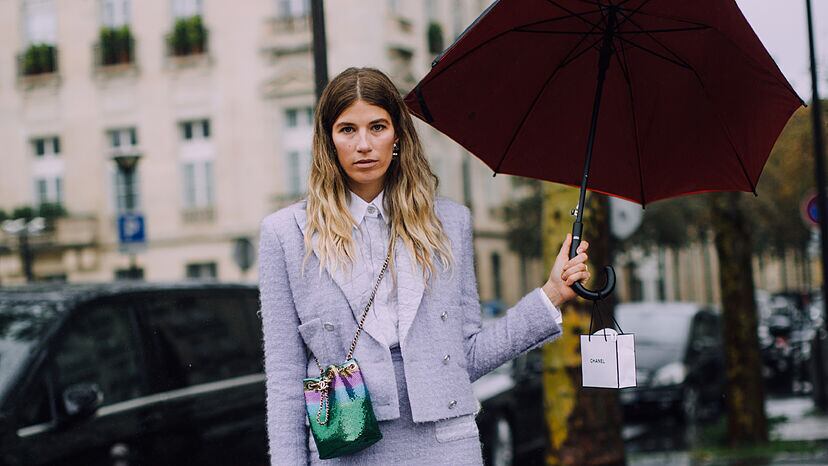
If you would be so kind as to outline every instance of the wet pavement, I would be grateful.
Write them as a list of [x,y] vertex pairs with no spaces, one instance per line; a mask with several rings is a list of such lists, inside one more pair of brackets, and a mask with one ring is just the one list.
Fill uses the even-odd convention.
[[706,427],[692,426],[687,427],[678,421],[668,419],[653,423],[626,425],[623,432],[628,455],[628,466],[739,466],[828,465],[828,415],[815,411],[812,399],[804,397],[769,399],[766,404],[767,417],[774,420],[771,435],[772,440],[817,442],[815,446],[804,448],[805,451],[778,453],[765,457],[737,458],[718,458],[695,448],[699,443],[699,439]]

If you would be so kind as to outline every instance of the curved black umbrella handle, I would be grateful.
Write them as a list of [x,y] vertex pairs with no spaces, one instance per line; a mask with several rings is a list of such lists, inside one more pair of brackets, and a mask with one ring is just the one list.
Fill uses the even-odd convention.
[[[606,298],[614,289],[616,281],[615,273],[612,266],[608,265],[603,268],[606,278],[604,286],[599,290],[590,290],[586,288],[579,282],[574,283],[571,288],[581,297],[592,301],[597,301]],[[577,255],[577,249],[580,244],[583,224],[579,222],[574,222],[573,227],[572,240],[569,252],[570,259]]]

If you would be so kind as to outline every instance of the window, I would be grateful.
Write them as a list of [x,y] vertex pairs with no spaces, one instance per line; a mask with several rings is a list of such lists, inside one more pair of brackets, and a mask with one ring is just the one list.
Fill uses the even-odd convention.
[[313,111],[311,107],[302,107],[300,108],[289,108],[285,110],[285,115],[286,125],[288,128],[307,127],[312,127],[313,123]]
[[180,125],[182,139],[187,141],[210,138],[210,121],[206,119],[201,120],[183,121]]
[[124,26],[130,24],[130,0],[101,0],[101,22],[103,26],[113,28]]
[[57,28],[55,4],[55,0],[26,0],[24,4],[24,11],[26,39],[28,44],[56,44],[56,36]]
[[38,205],[47,204],[63,204],[63,181],[64,163],[60,156],[61,147],[59,138],[54,136],[38,137],[31,139],[31,148],[34,159],[32,166],[33,189],[34,195],[34,203]]
[[122,150],[128,148],[135,148],[138,144],[137,130],[133,127],[126,128],[122,128],[112,129],[107,131],[107,138],[112,149]]
[[196,16],[201,16],[203,9],[203,5],[202,0],[172,0],[172,10],[174,18],[184,18]]
[[116,207],[119,212],[124,212],[132,210],[140,210],[141,206],[141,197],[137,188],[140,184],[139,170],[135,170],[129,174],[116,169],[114,172],[114,179],[113,183],[115,187]]
[[146,315],[154,356],[161,366],[154,379],[154,389],[162,391],[218,381],[225,379],[262,372],[261,336],[257,326],[257,305],[255,297],[244,297],[234,294],[205,294],[195,296],[183,295],[160,299],[149,304]]
[[190,279],[217,279],[217,264],[214,262],[205,262],[203,263],[190,263],[186,265],[186,277]]
[[288,163],[288,170],[290,194],[295,195],[300,195],[306,192],[310,166],[311,155],[309,151],[291,151],[287,153]]
[[74,384],[85,383],[97,384],[103,395],[104,406],[136,398],[147,393],[146,386],[141,374],[139,345],[130,322],[128,302],[105,302],[96,304],[82,310],[71,320],[67,323],[66,332],[54,348],[56,384],[58,395]]
[[114,276],[115,280],[144,280],[144,269],[139,267],[135,267],[137,268],[116,269]]
[[185,209],[198,209],[211,208],[214,204],[214,159],[211,139],[211,125],[208,119],[182,121],[179,126],[182,140],[181,153],[182,194]]
[[17,414],[17,427],[25,427],[48,422],[52,420],[52,416],[51,405],[47,382],[42,370],[32,384],[27,388],[24,402],[20,404],[19,410]]
[[298,196],[306,192],[308,176],[311,162],[311,144],[313,128],[313,109],[310,105],[285,108],[284,113],[284,128],[282,140],[284,161],[283,165],[287,168],[284,173],[288,194],[292,196]]
[[40,137],[32,139],[32,144],[34,155],[39,158],[42,157],[59,156],[60,152],[60,142],[58,137]]
[[279,16],[283,18],[297,18],[307,16],[310,14],[310,0],[278,0],[278,8]]
[[213,162],[208,160],[206,161],[195,161],[183,163],[184,189],[185,208],[192,209],[210,207],[214,205],[213,190]]

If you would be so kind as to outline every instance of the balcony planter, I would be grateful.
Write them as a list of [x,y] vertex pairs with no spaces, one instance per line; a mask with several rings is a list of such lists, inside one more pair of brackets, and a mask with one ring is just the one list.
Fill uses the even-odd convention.
[[23,76],[29,76],[41,74],[53,73],[57,71],[57,50],[54,45],[41,43],[42,44],[31,44],[20,57],[20,74]]
[[430,53],[434,55],[438,54],[442,52],[444,48],[444,42],[442,29],[439,23],[431,22],[428,27],[427,34],[429,54]]
[[168,38],[168,44],[171,56],[181,56],[202,54],[206,52],[207,32],[203,24],[200,15],[187,18],[181,18],[176,21],[172,33]]
[[129,26],[125,25],[117,28],[102,28],[100,32],[99,58],[99,65],[104,66],[111,65],[132,63],[134,59],[133,54],[133,38]]

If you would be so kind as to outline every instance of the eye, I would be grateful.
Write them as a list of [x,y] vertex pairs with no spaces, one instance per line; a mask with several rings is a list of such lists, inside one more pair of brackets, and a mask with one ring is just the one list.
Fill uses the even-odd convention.
[[341,133],[349,134],[353,132],[354,130],[354,128],[350,126],[344,126],[346,127],[342,127],[340,130]]
[[379,123],[372,126],[372,130],[377,132],[381,131],[387,127],[383,124],[379,124]]

